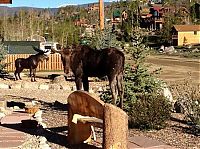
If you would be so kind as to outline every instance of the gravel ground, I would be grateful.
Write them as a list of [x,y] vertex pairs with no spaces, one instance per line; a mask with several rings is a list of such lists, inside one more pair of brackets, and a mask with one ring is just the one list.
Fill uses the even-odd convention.
[[[12,100],[22,102],[29,100],[35,100],[40,101],[42,105],[41,109],[43,112],[42,116],[43,122],[47,124],[47,128],[38,130],[34,135],[29,135],[28,140],[22,147],[22,149],[35,149],[39,148],[38,145],[39,141],[38,140],[41,135],[47,138],[47,142],[52,149],[67,149],[68,147],[66,139],[67,133],[67,98],[71,91],[57,90],[47,90],[19,89],[0,89],[0,97],[8,100]],[[142,135],[159,140],[169,145],[171,145],[181,149],[200,149],[200,137],[194,135],[190,128],[184,121],[184,116],[180,114],[172,114],[173,119],[168,122],[168,126],[164,129],[152,131],[142,131],[135,129],[129,129],[129,136],[135,136]],[[97,138],[99,138],[97,142],[92,142],[96,145],[101,145],[102,139],[102,130],[98,129]],[[0,82],[6,83],[13,83],[9,80],[0,80]],[[75,84],[69,81],[69,84],[73,86]],[[47,82],[47,80],[40,79],[40,81]]]

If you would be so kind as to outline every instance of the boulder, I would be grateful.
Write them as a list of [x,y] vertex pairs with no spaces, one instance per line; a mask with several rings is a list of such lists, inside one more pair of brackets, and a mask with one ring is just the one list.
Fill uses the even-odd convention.
[[52,81],[52,83],[61,83],[66,81],[65,76],[63,75],[59,75],[61,76],[56,76]]

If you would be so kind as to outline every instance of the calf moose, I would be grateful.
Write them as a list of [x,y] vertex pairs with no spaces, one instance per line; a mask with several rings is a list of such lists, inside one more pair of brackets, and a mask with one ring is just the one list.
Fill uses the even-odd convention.
[[118,94],[120,98],[120,102],[119,105],[122,109],[123,105],[123,97],[124,93],[123,84],[123,78],[124,64],[125,58],[123,53],[115,48],[107,48],[99,50],[92,49],[92,48],[86,45],[82,45],[78,46],[75,46],[77,47],[71,49],[69,48],[65,48],[60,51],[55,51],[53,48],[52,51],[62,54],[61,55],[61,59],[63,64],[64,70],[64,72],[68,75],[70,68],[74,74],[77,91],[82,89],[82,84],[83,82],[83,87],[85,91],[89,91],[89,86],[88,77],[102,77],[107,76],[109,81],[110,86],[113,99],[113,104],[117,105],[116,104]]
[[24,69],[29,69],[30,71],[30,75],[32,83],[34,81],[36,81],[35,77],[36,73],[36,69],[39,63],[40,62],[45,60],[46,58],[48,61],[48,54],[43,52],[40,52],[34,55],[32,55],[25,59],[26,58],[17,58],[15,61],[15,65],[16,69],[14,73],[15,77],[16,80],[20,79],[21,80],[20,74],[23,70]]

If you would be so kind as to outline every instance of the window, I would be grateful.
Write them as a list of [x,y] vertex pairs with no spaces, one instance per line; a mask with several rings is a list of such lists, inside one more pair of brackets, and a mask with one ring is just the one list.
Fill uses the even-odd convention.
[[197,35],[197,31],[194,31],[194,35]]

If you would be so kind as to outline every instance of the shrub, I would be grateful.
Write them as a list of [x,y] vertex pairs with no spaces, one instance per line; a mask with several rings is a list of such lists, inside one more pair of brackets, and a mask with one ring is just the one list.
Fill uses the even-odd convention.
[[190,122],[196,129],[196,133],[197,131],[200,135],[200,91],[200,86],[199,84],[195,84],[192,80],[188,79],[190,80],[185,80],[184,83],[176,85],[173,86],[174,93],[177,101],[181,106],[185,115],[186,120]]
[[166,126],[165,121],[170,118],[170,107],[167,101],[162,95],[157,95],[157,93],[149,93],[151,94],[146,94],[138,95],[136,100],[130,103],[129,104],[129,108],[128,113],[130,120],[129,118],[129,123],[131,127],[134,127],[142,129],[160,129]]

